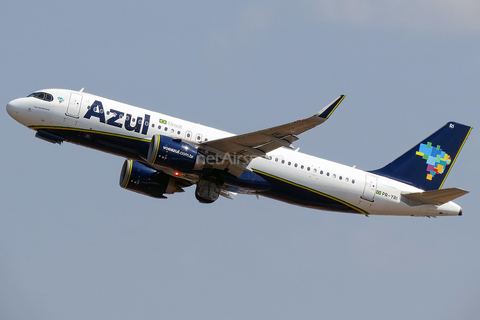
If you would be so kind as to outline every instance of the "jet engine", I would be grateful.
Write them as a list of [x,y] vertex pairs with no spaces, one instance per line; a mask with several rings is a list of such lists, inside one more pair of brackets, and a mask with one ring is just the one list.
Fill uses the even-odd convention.
[[174,179],[170,176],[162,172],[149,167],[139,162],[128,159],[124,162],[122,169],[119,182],[121,187],[131,191],[157,198],[166,198],[163,194],[172,194],[175,192],[183,192],[182,188],[178,186]]
[[201,170],[205,164],[205,157],[201,154],[198,153],[197,148],[179,139],[175,139],[168,136],[154,135],[150,143],[147,157],[147,161],[152,164],[156,164],[179,170]]

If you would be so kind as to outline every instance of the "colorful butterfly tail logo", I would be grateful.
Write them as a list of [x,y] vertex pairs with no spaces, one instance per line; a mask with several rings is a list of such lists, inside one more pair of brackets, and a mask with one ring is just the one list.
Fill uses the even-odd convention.
[[451,164],[451,157],[440,148],[440,144],[433,148],[431,141],[426,144],[421,143],[419,149],[416,153],[416,155],[421,156],[426,162],[427,166],[426,170],[428,173],[425,179],[432,180],[435,175],[444,173],[447,167],[447,166]]

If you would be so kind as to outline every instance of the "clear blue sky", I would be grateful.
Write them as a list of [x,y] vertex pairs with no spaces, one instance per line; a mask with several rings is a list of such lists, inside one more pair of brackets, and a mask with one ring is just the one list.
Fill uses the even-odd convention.
[[79,89],[95,94],[236,133],[245,133],[309,116],[341,94],[348,96],[327,123],[302,135],[296,146],[306,153],[368,170],[380,168],[450,120],[475,126],[445,185],[472,191],[457,201],[464,209],[464,216],[432,219],[403,217],[368,217],[306,209],[263,198],[238,195],[233,201],[223,198],[209,206],[196,202],[192,188],[167,200],[156,200],[121,189],[117,184],[123,162],[121,158],[69,144],[53,145],[34,138],[34,132],[13,121],[4,110],[0,120],[2,149],[0,195],[0,319],[294,319],[478,319],[480,315],[480,233],[479,190],[479,151],[480,4],[472,1],[355,1],[351,0],[251,1],[45,1],[5,1],[0,12],[0,97],[4,103],[37,90],[52,87]]

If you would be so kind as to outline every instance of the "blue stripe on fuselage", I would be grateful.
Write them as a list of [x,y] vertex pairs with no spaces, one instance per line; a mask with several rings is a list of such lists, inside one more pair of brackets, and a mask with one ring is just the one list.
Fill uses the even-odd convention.
[[[254,173],[250,172],[236,183],[236,178],[232,176],[224,182],[230,186],[244,188],[251,191],[256,189],[259,194],[264,196],[288,203],[316,209],[344,212],[367,214],[365,211],[341,200],[302,185],[254,169]],[[63,137],[69,142],[139,161],[144,161],[147,156],[150,140],[137,138],[109,133],[90,130],[62,127],[32,126],[31,129],[38,130],[42,130]]]
[[42,130],[65,138],[69,142],[77,144],[101,151],[136,160],[144,161],[147,156],[150,140],[137,138],[97,131],[64,127],[50,127],[32,126],[31,129],[38,130]]
[[332,211],[369,214],[363,210],[341,200],[305,186],[292,182],[258,170],[253,169],[253,171],[265,179],[271,185],[270,190],[261,193],[261,195],[292,204],[317,209]]

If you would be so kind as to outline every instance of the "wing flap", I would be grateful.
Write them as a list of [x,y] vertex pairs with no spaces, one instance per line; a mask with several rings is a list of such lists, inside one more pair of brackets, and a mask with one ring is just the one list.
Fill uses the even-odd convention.
[[222,188],[220,192],[220,195],[228,199],[233,200],[235,195],[238,194],[227,190],[223,188]]

